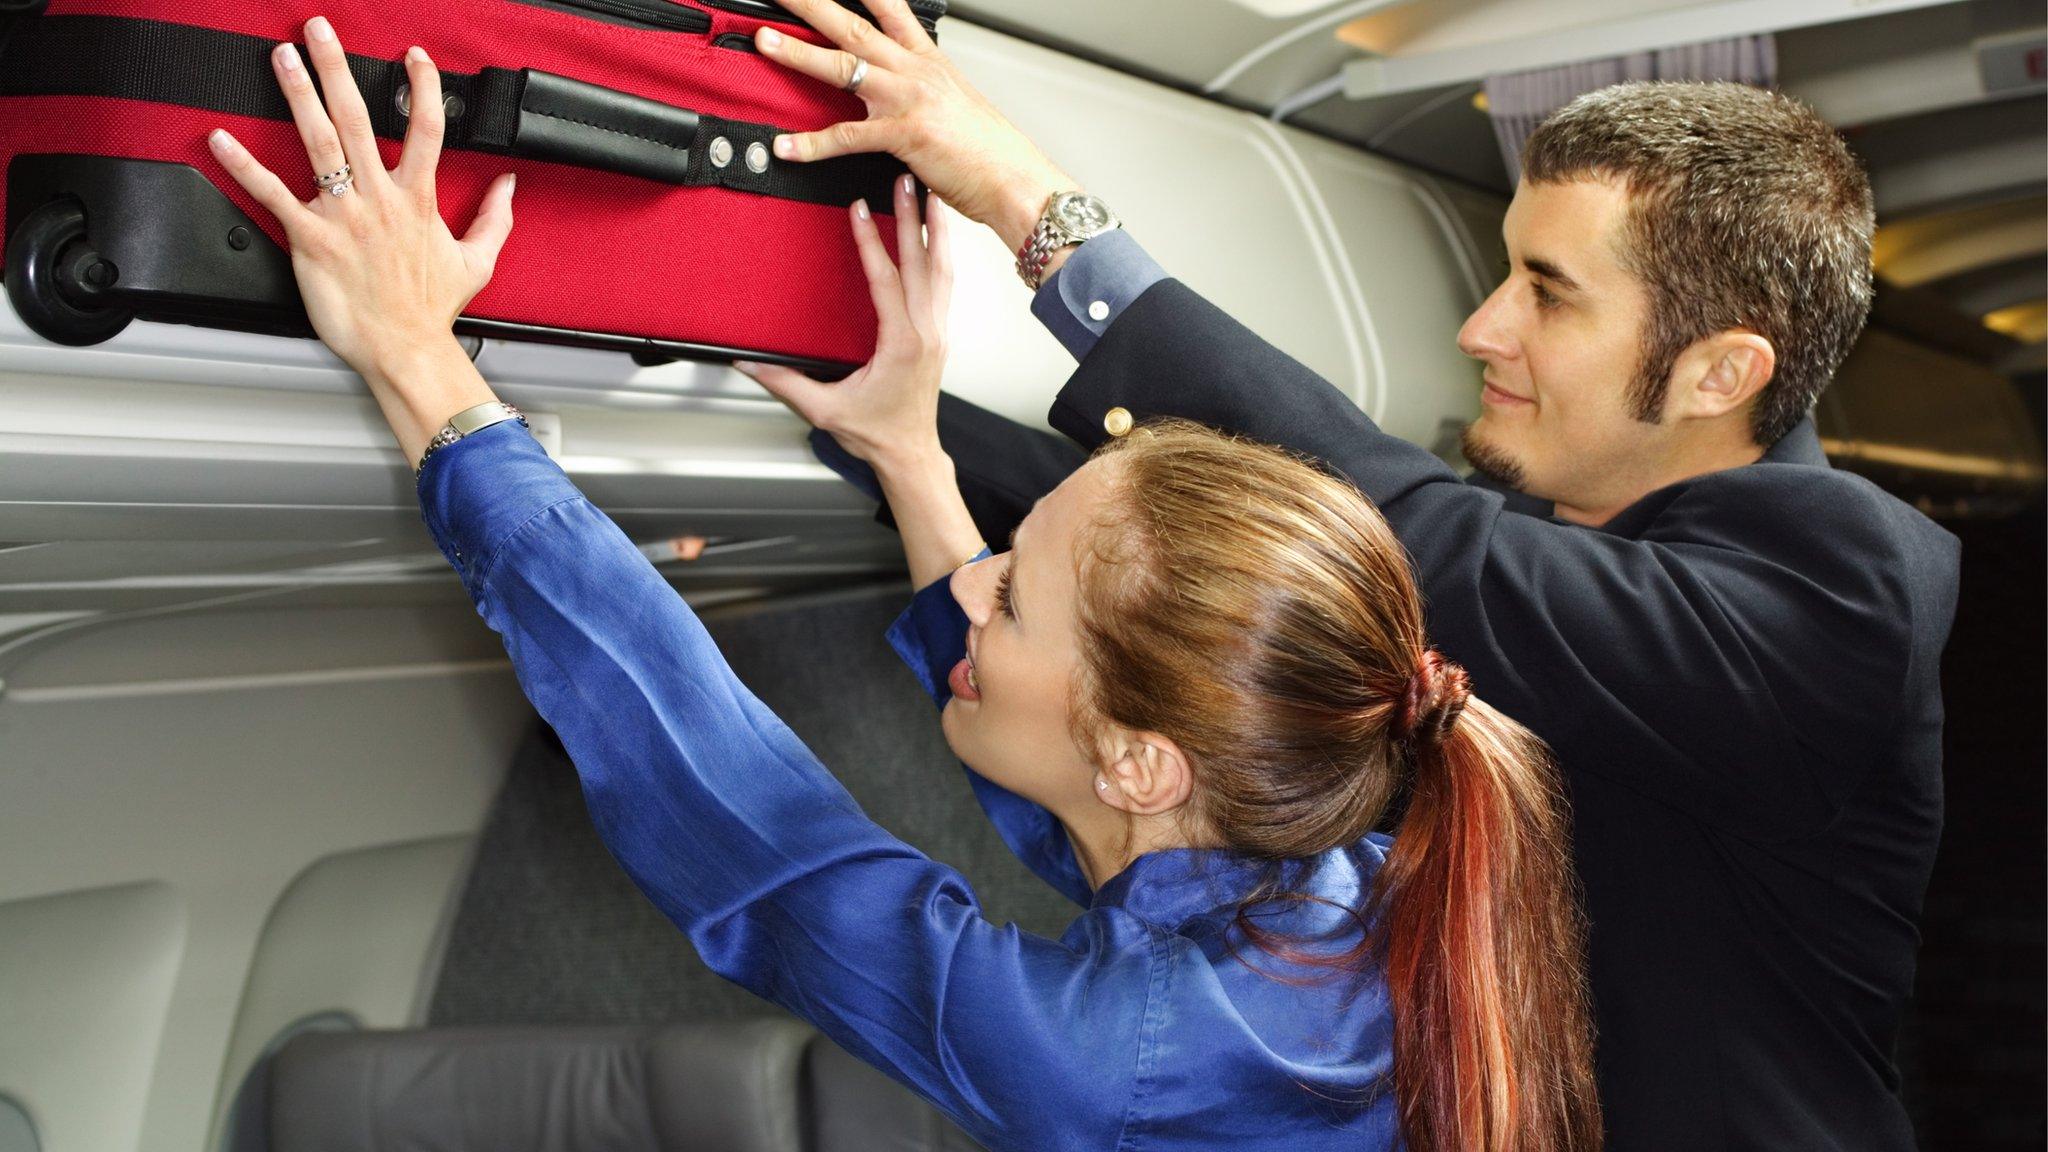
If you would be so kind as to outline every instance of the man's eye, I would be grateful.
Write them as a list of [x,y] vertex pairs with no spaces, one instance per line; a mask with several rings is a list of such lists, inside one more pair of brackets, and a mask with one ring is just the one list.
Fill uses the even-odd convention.
[[1010,597],[1011,577],[1012,568],[1006,566],[999,576],[995,594],[998,609],[1006,618],[1015,619]]
[[1543,309],[1555,307],[1560,301],[1541,281],[1537,281],[1532,283],[1537,306]]

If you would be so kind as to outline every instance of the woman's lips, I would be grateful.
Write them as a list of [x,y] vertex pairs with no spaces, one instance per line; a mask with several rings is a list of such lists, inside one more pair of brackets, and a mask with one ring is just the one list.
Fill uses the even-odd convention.
[[972,665],[969,659],[963,658],[953,667],[948,676],[948,685],[953,697],[975,703],[981,698],[972,673]]

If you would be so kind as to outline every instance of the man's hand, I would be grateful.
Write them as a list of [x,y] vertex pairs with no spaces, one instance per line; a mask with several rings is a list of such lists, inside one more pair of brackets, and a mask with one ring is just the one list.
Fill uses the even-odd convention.
[[821,48],[763,26],[755,44],[771,60],[840,88],[846,86],[859,60],[867,61],[868,71],[857,93],[868,106],[869,118],[776,138],[776,154],[788,160],[811,161],[852,153],[887,152],[901,160],[952,209],[995,230],[1013,253],[1029,238],[1048,199],[1056,193],[1080,188],[967,81],[933,42],[903,0],[866,0],[881,30],[831,0],[780,0],[782,5],[844,51]]

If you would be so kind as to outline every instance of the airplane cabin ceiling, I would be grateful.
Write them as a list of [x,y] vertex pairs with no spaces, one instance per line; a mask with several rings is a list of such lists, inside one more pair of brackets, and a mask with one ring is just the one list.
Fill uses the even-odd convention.
[[[2040,371],[2048,296],[2042,196],[2048,192],[2048,107],[2042,100],[2043,9],[2035,0],[1640,0],[1118,0],[955,0],[956,15],[1272,117],[1490,191],[1512,190],[1480,89],[1487,76],[1743,35],[1772,34],[1780,88],[1810,103],[1841,129],[1870,170],[1880,223],[1880,272],[1888,289],[1916,288],[1915,302],[1949,308],[1988,331],[1997,354],[1985,362],[2006,373]],[[1908,251],[1896,261],[1898,280],[1883,253]],[[1931,232],[1944,238],[1931,250],[1922,239]]]

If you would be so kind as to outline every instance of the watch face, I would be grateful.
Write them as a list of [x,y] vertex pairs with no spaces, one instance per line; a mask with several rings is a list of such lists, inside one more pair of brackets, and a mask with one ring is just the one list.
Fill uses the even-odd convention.
[[1084,193],[1070,195],[1062,199],[1054,211],[1061,225],[1071,232],[1083,236],[1091,236],[1114,225],[1114,218],[1105,203],[1096,197]]

